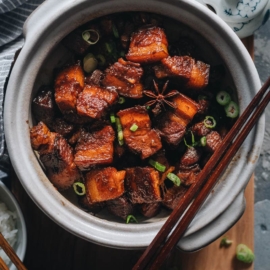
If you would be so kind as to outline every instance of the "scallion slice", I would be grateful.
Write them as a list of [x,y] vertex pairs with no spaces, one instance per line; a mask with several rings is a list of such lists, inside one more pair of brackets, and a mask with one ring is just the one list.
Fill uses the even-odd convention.
[[115,121],[117,132],[117,136],[119,144],[120,145],[122,146],[124,143],[123,136],[122,125],[121,127],[120,119],[117,117],[115,117]]
[[239,108],[237,104],[233,101],[231,101],[223,108],[225,108],[226,116],[232,118],[236,118],[239,114]]
[[103,66],[106,64],[106,60],[104,56],[102,54],[98,54],[96,57],[96,58],[98,61],[98,65]]
[[130,127],[130,130],[134,132],[138,129],[138,125],[136,125],[135,123],[131,125],[133,126]]
[[96,58],[95,58],[93,54],[90,53],[86,55],[83,60],[83,68],[85,72],[90,73],[94,71],[97,67],[98,62]]
[[150,166],[151,165],[157,170],[161,172],[165,172],[166,168],[167,167],[163,165],[158,162],[153,160],[154,159],[150,159],[149,162]]
[[111,123],[115,123],[116,122],[116,118],[114,114],[115,113],[111,113],[110,115],[110,119]]
[[231,97],[229,93],[225,91],[221,91],[216,95],[216,99],[219,104],[223,106],[227,105],[231,100]]
[[81,196],[85,195],[86,191],[85,186],[83,183],[79,182],[75,182],[73,185],[73,188],[76,194],[80,196]]
[[99,34],[96,30],[92,29],[89,29],[82,32],[82,37],[88,44],[92,45],[96,44],[99,40]]
[[252,263],[254,259],[254,254],[251,249],[249,249],[246,245],[242,244],[239,244],[236,249],[236,256],[238,260],[243,262],[246,263]]
[[121,104],[125,103],[125,98],[123,97],[119,97],[118,103]]
[[[216,119],[215,121],[214,117],[210,116],[206,116],[204,120],[204,124],[207,128],[211,128],[211,129],[215,127],[216,125]],[[208,120],[212,121],[211,122],[211,124],[208,123]]]
[[168,173],[167,178],[173,182],[176,186],[180,186],[181,182],[180,178],[175,174],[173,173]]
[[119,131],[118,132],[118,140],[123,140],[123,131],[121,130]]
[[204,136],[200,138],[200,145],[204,147],[205,145],[206,147],[207,139],[206,141],[206,136]]
[[137,219],[132,215],[128,215],[126,219],[126,222],[127,224],[131,222],[132,221],[138,223]]

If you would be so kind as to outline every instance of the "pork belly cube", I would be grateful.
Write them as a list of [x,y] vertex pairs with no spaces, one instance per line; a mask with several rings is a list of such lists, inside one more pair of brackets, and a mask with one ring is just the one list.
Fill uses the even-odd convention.
[[[119,116],[123,131],[124,140],[129,149],[134,152],[140,155],[141,159],[144,159],[152,155],[162,148],[161,140],[159,135],[155,129],[151,129],[151,123],[150,118],[145,108],[140,106],[136,106],[131,108],[120,111],[116,114]],[[131,131],[130,129],[134,123],[138,126],[137,131]]]
[[206,144],[205,149],[210,152],[213,153],[219,146],[222,142],[222,139],[220,135],[217,131],[211,131],[210,133],[206,135]]
[[194,164],[198,162],[200,160],[202,153],[201,149],[193,147],[188,147],[186,150],[186,151],[180,159],[180,164],[185,166],[189,166]]
[[47,86],[42,86],[33,100],[32,105],[33,114],[38,121],[41,121],[48,125],[49,124],[53,121],[55,113],[55,104],[53,96],[53,89],[50,88],[52,87]]
[[151,203],[156,202],[161,200],[160,188],[159,183],[159,173],[154,168],[146,167],[135,167],[126,169],[126,180],[125,185],[131,202],[135,204],[138,203]]
[[109,107],[116,103],[118,99],[118,95],[116,91],[114,90],[105,89],[97,86],[91,85],[85,85],[85,86],[82,92],[78,95],[77,104],[77,111],[78,115],[92,118],[93,119],[100,119],[106,112]]
[[173,96],[172,102],[174,103],[175,107],[175,114],[182,119],[186,126],[192,120],[194,116],[198,111],[198,106],[196,102],[184,95],[180,93],[179,94],[174,97]]
[[90,212],[95,214],[96,213],[100,212],[106,205],[106,203],[104,202],[97,202],[93,203],[89,201],[86,195],[82,196],[77,196],[79,197],[78,200],[79,205],[85,209],[86,210]]
[[127,60],[140,63],[150,63],[157,62],[164,58],[168,56],[168,43],[167,38],[163,29],[156,26],[146,28],[142,28],[132,34],[129,49],[126,58]]
[[[190,129],[191,132],[196,136],[201,136],[199,137],[205,136],[211,132],[213,130],[210,128],[206,127],[205,123],[203,122],[205,121],[200,121],[202,122],[195,123]],[[207,123],[209,122],[209,126],[210,125],[212,124],[210,120],[207,120],[206,124]]]
[[152,203],[146,203],[139,205],[139,209],[142,215],[148,218],[151,218],[155,216],[160,212],[161,208],[161,203],[159,202],[156,202]]
[[74,125],[67,122],[62,118],[57,118],[51,123],[51,127],[56,133],[60,134],[65,137],[66,136],[70,135],[75,129],[75,127]]
[[106,201],[114,199],[123,195],[124,191],[124,181],[126,173],[125,171],[118,171],[112,167],[105,167],[107,168],[96,169],[92,170],[86,174],[85,179],[86,196],[89,202],[93,203]]
[[192,70],[195,63],[194,59],[188,56],[168,56],[167,58],[163,58],[161,61],[161,65],[155,66],[154,69],[156,77],[160,79],[167,77],[171,77],[179,79],[182,81],[186,82],[190,79]]
[[181,165],[176,173],[176,174],[181,180],[181,184],[186,185],[184,186],[189,186],[195,183],[198,177],[198,176],[201,171],[200,166],[197,164],[196,164],[189,166],[185,166]]
[[166,190],[162,203],[164,206],[171,210],[172,210],[177,206],[179,202],[185,194],[187,192],[187,188],[181,185],[179,186],[174,185],[174,186]]
[[111,126],[107,125],[107,126],[97,128],[90,133],[90,132],[83,131],[80,133],[80,137],[76,145],[75,150],[75,163],[79,168],[80,170],[84,170],[88,169],[93,166],[98,165],[104,165],[112,163],[113,159],[113,142],[115,138],[114,130]]
[[209,65],[203,62],[199,61],[197,61],[193,66],[191,73],[191,75],[189,80],[185,86],[185,87],[190,88],[197,90],[199,90],[205,88],[208,84],[209,79],[210,67]]
[[119,217],[123,219],[124,220],[126,220],[129,214],[130,215],[134,213],[135,207],[128,199],[126,195],[125,194],[115,199],[107,201],[106,204],[108,211],[114,215]]
[[169,144],[174,145],[178,145],[183,138],[185,134],[186,130],[186,121],[181,118],[177,116],[173,113],[168,111],[163,115],[158,123],[157,128],[160,135],[162,139],[166,141]]
[[120,95],[131,98],[141,98],[143,95],[143,85],[140,80],[143,74],[143,70],[139,63],[135,63],[127,61],[124,61],[121,57],[118,61],[106,69],[105,72],[104,78],[102,81],[102,85],[107,88],[112,89],[116,89],[119,94]]
[[79,64],[75,64],[67,67],[62,70],[57,76],[55,82],[55,100],[59,108],[62,113],[72,112],[76,112],[76,105],[78,94],[83,90],[84,84],[84,74],[82,69],[80,65]]

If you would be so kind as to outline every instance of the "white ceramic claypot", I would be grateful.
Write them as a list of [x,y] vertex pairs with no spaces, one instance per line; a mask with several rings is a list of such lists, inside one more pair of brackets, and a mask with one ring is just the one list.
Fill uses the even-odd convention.
[[[107,14],[129,11],[145,11],[160,14],[175,19],[185,27],[189,27],[194,30],[185,31],[197,38],[202,49],[213,61],[217,60],[222,61],[231,75],[230,79],[236,87],[241,113],[260,87],[260,80],[251,58],[239,39],[227,25],[211,11],[195,1],[157,0],[139,0],[135,1],[123,0],[74,0],[59,1],[47,0],[33,13],[26,23],[24,30],[26,38],[25,44],[12,71],[7,90],[4,115],[7,144],[12,163],[22,184],[35,203],[53,220],[67,230],[76,235],[87,240],[106,246],[126,249],[147,247],[167,218],[161,215],[138,224],[125,224],[116,222],[107,216],[97,217],[86,213],[75,205],[67,193],[59,193],[48,180],[30,144],[29,129],[32,125],[31,102],[34,94],[40,85],[48,82],[51,78],[50,74],[52,65],[60,63],[66,52],[59,44],[62,38],[83,23]],[[262,117],[239,151],[237,155],[189,227],[184,237],[179,243],[180,248],[187,251],[199,249],[217,238],[233,225],[240,217],[245,208],[244,191],[252,173],[259,154],[264,132],[264,118]]]

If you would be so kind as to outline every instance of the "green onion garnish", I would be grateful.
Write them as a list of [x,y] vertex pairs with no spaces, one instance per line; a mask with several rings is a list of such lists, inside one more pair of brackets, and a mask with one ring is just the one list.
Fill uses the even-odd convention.
[[165,172],[166,168],[167,167],[163,165],[158,162],[151,159],[149,161],[150,166],[151,165],[157,170],[161,172]]
[[125,98],[123,97],[119,97],[118,103],[121,104],[125,103]]
[[104,56],[102,54],[98,54],[96,57],[97,61],[98,59],[98,63],[100,66],[104,66],[106,64],[106,60]]
[[219,104],[223,106],[227,105],[231,100],[231,97],[229,93],[225,91],[221,91],[216,95],[216,99]]
[[116,119],[114,113],[111,113],[110,115],[110,119],[111,123],[115,123],[116,121]]
[[238,260],[243,262],[246,263],[252,263],[254,259],[254,254],[251,249],[249,249],[246,245],[242,244],[239,244],[236,249],[236,256]]
[[82,37],[88,44],[92,45],[96,44],[99,40],[99,34],[96,30],[92,29],[88,29],[90,30],[84,30],[86,31],[82,32]]
[[167,176],[167,178],[173,182],[176,186],[180,186],[181,182],[180,178],[175,174],[173,173],[168,173]]
[[121,127],[120,119],[117,117],[115,117],[116,128],[117,130],[117,134],[119,145],[123,145],[124,143],[123,136],[122,125]]
[[86,55],[83,60],[83,68],[85,72],[89,73],[95,70],[97,66],[98,62],[96,58],[95,58],[93,54],[90,53]]
[[118,132],[118,140],[120,141],[121,140],[122,142],[123,138],[123,131],[121,130],[119,131]]
[[[211,129],[215,127],[216,125],[216,120],[211,116],[206,116],[204,120],[204,124],[207,128],[211,128]],[[211,124],[208,123],[208,120],[212,121],[211,122]]]
[[114,23],[112,26],[112,30],[115,38],[119,38],[119,35],[118,30],[115,25]]
[[220,247],[224,247],[222,246],[226,247],[230,246],[233,242],[234,241],[230,240],[225,236],[221,239],[220,243]]
[[134,132],[138,129],[138,125],[137,125],[134,123],[130,128],[130,130]]
[[128,215],[126,219],[126,222],[127,224],[131,222],[132,221],[138,223],[137,219],[132,215]]
[[111,53],[113,50],[111,45],[110,44],[106,42],[105,44],[106,48],[106,50],[109,52],[107,53]]
[[226,114],[226,116],[232,118],[234,118],[238,116],[239,114],[239,108],[237,104],[233,101],[231,101],[224,107]]
[[206,146],[207,140],[206,141],[206,136],[204,136],[200,138],[200,145],[202,146]]
[[188,148],[193,147],[197,145],[197,141],[196,143],[195,138],[193,133],[191,130],[191,145],[188,144],[185,138],[184,137],[184,142],[185,144]]
[[73,188],[76,194],[80,196],[85,195],[86,191],[85,186],[83,183],[79,182],[75,182],[73,185]]

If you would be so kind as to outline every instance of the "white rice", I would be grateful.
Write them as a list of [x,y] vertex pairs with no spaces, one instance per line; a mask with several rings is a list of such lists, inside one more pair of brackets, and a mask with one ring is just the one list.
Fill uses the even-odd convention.
[[[15,242],[16,244],[17,232],[16,225],[16,220],[17,216],[15,212],[11,212],[4,203],[0,202],[0,231],[3,235],[10,245],[14,247]],[[0,255],[1,257],[5,262],[7,264],[11,263],[8,257],[2,249],[0,246]]]

